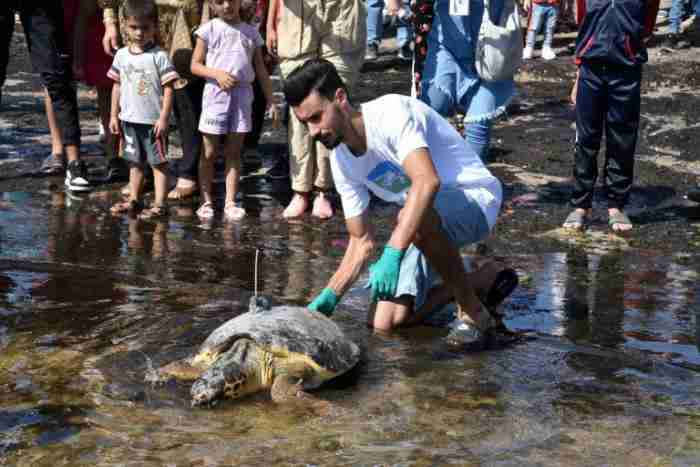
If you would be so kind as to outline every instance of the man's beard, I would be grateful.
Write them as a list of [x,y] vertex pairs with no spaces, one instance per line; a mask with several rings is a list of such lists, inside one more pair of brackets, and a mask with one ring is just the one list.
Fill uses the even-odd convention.
[[327,148],[327,149],[332,150],[336,148],[341,142],[341,139],[339,135],[334,138],[333,139],[331,135],[325,136],[327,137],[321,136],[320,136],[315,139]]

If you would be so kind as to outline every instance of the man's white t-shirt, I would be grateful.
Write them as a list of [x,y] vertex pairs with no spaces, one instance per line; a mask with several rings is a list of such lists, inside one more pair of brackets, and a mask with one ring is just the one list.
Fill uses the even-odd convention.
[[370,190],[381,199],[403,205],[407,198],[410,181],[402,166],[407,156],[416,149],[426,148],[429,152],[441,182],[441,189],[450,188],[461,189],[479,204],[491,229],[495,225],[502,199],[501,183],[489,172],[480,159],[448,121],[423,102],[406,96],[390,94],[360,105],[367,139],[367,153],[356,157],[345,144],[338,145],[331,154],[331,168],[336,188],[340,195],[345,217],[350,218],[360,215],[368,208],[370,197]]

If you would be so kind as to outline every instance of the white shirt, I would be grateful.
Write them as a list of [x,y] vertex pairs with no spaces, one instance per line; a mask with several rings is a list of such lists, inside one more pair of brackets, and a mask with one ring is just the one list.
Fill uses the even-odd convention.
[[429,152],[441,182],[441,189],[450,187],[461,189],[479,204],[491,229],[495,225],[502,199],[501,183],[489,172],[480,159],[448,121],[421,101],[403,95],[389,94],[361,105],[361,109],[367,141],[367,152],[360,156],[355,156],[345,144],[341,144],[332,151],[330,161],[334,181],[341,198],[345,217],[350,218],[360,215],[368,208],[370,197],[369,190],[381,199],[403,205],[406,200],[411,182],[403,168],[403,163],[408,155],[417,149],[426,148]]

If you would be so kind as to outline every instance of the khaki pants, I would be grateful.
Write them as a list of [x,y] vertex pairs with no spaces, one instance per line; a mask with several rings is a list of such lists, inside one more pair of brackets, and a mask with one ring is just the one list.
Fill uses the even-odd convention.
[[[362,0],[283,0],[278,27],[278,54],[281,58],[280,67],[283,79],[287,77],[293,70],[311,58],[323,58],[334,64],[339,74],[351,93],[359,76],[359,72],[364,60],[366,41],[366,9]],[[291,112],[288,131],[288,141],[290,149],[290,158],[292,189],[297,192],[310,192],[314,186],[322,190],[329,190],[332,186],[332,179],[330,171],[329,151],[319,143],[314,144],[311,140],[308,130]]]

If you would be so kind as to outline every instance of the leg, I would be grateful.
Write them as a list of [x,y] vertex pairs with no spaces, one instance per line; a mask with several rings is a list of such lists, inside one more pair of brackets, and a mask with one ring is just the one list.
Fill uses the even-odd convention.
[[368,325],[378,331],[388,331],[406,324],[415,324],[412,318],[414,309],[414,300],[412,296],[404,295],[391,300],[384,300],[380,301],[375,305],[371,305],[368,315]]
[[571,203],[575,208],[587,211],[591,209],[594,188],[598,174],[597,161],[597,156],[600,146],[604,119],[607,106],[607,91],[605,82],[598,76],[599,70],[582,64],[579,69],[580,74],[578,84],[576,107],[576,146],[574,172],[574,188],[572,194]]
[[556,58],[556,55],[552,49],[552,44],[558,16],[558,6],[550,5],[547,9],[547,16],[545,26],[544,40],[542,54],[543,59],[548,60]]
[[[288,219],[300,217],[308,209],[310,193],[313,187],[314,165],[312,157],[312,144],[307,128],[295,117],[294,112],[290,112],[288,127],[288,139],[290,170],[292,189],[295,193],[294,197],[283,213],[283,217]],[[285,60],[280,63],[280,69],[284,79],[302,61],[292,60]]]
[[65,48],[63,42],[63,11],[59,3],[49,2],[41,6],[33,5],[23,10],[21,16],[27,39],[33,68],[39,73],[46,88],[51,98],[63,138],[66,155],[69,161],[75,161],[79,159],[80,130],[78,118],[77,97],[76,92],[71,83],[72,79],[71,68],[65,57]]
[[168,181],[168,162],[153,166],[152,165],[154,180],[154,188],[155,192],[154,197],[154,207],[164,207],[167,195]]
[[541,27],[544,20],[544,10],[542,6],[532,3],[532,11],[530,21],[528,27],[526,39],[526,48],[530,48],[529,56],[526,56],[524,51],[524,58],[531,58],[532,52],[536,44],[536,37]]
[[683,12],[684,8],[685,0],[672,0],[672,2],[669,14],[669,19],[668,34],[680,34],[680,27],[683,17]]
[[44,99],[48,125],[49,127],[52,145],[51,155],[56,158],[62,158],[64,150],[62,136],[56,118],[51,99],[47,91],[45,89],[45,99]]
[[97,98],[98,110],[102,126],[105,130],[104,143],[108,157],[113,158],[118,156],[118,147],[116,151],[115,149],[113,140],[113,136],[109,130],[109,126],[111,102],[111,94],[112,88],[111,84],[106,86],[97,86]]
[[627,218],[621,216],[622,210],[627,202],[632,185],[634,168],[634,155],[637,141],[640,113],[640,99],[641,69],[632,71],[626,69],[624,73],[620,72],[610,81],[609,102],[606,120],[606,157],[605,178],[607,195],[609,202],[609,213],[612,219],[620,219],[611,224],[612,230],[628,231],[633,227]]
[[235,202],[239,187],[241,164],[241,151],[246,133],[231,133],[225,137],[225,173],[226,187],[224,217],[228,220],[239,220],[245,216],[245,210],[236,206]]
[[200,189],[204,204],[213,204],[213,190],[214,164],[221,137],[218,135],[204,134],[202,135],[204,151],[199,164],[199,179]]
[[[401,49],[402,47],[409,46],[412,39],[412,35],[413,27],[411,23],[399,19],[397,26],[397,33],[396,38],[397,42],[397,46]],[[402,6],[406,11],[410,11],[410,1],[407,0],[403,0]],[[368,27],[368,36],[369,34],[369,25]]]
[[260,139],[264,122],[267,103],[262,88],[257,78],[253,83],[254,97],[252,107],[252,130],[244,136],[244,144],[246,148],[256,148]]
[[383,16],[384,0],[368,0],[367,5],[367,45],[369,46],[378,47],[381,42],[383,34]]
[[198,171],[203,142],[202,135],[198,129],[198,123],[200,118],[204,85],[204,80],[196,79],[189,83],[183,89],[175,90],[174,109],[174,114],[181,136],[183,146],[182,151],[183,155],[181,159],[176,159],[171,162],[171,171],[177,179],[176,188],[169,193],[168,198],[173,199],[181,199],[191,196],[196,190]]
[[459,101],[466,110],[466,114],[464,118],[465,140],[470,148],[484,161],[488,160],[489,150],[493,120],[499,115],[505,111],[505,107],[514,92],[514,84],[513,80],[488,82],[482,80],[477,87],[459,97]]
[[492,123],[491,119],[484,121],[464,124],[465,140],[467,144],[479,157],[485,164],[488,160]]

